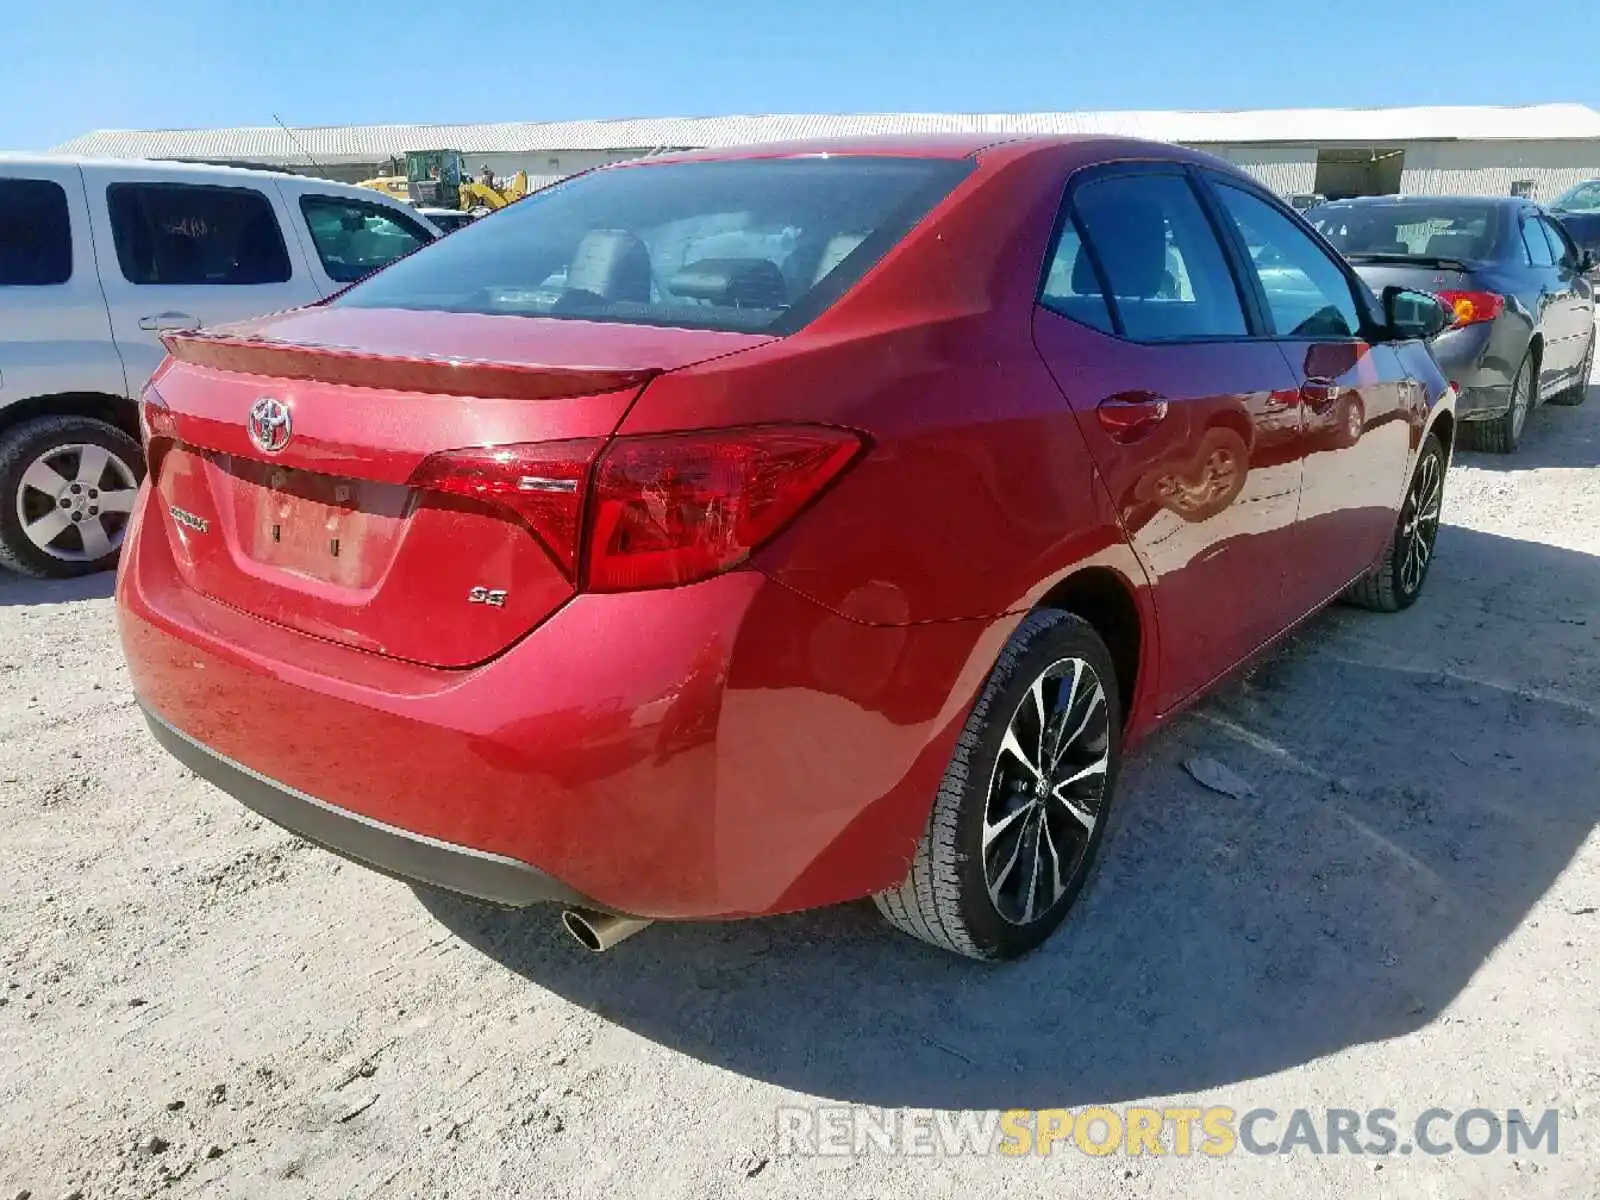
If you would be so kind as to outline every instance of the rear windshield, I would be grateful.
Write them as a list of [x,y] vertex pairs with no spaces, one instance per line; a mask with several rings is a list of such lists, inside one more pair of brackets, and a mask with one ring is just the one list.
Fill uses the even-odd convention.
[[1486,259],[1492,256],[1496,238],[1497,210],[1491,205],[1449,200],[1422,200],[1321,207],[1306,215],[1335,248],[1348,257],[1387,256],[1463,259]]
[[454,233],[359,284],[333,302],[341,306],[555,317],[718,330],[786,332],[810,320],[855,282],[968,172],[970,161],[820,156],[814,158],[671,163],[613,168],[566,180]]

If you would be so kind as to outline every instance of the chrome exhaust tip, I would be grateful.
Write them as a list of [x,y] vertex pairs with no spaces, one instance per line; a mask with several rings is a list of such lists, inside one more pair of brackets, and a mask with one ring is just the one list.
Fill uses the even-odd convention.
[[626,917],[599,913],[581,909],[569,908],[563,911],[561,919],[566,932],[592,953],[604,952],[653,923],[648,919]]

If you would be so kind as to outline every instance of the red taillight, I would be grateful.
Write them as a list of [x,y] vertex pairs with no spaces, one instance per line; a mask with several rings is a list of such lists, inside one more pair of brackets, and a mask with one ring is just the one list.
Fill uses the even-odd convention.
[[711,433],[618,439],[609,447],[594,473],[586,573],[587,590],[606,592],[677,585],[709,577],[737,565],[777,533],[849,466],[863,447],[859,436],[846,430],[813,427],[762,427]]
[[616,438],[595,463],[603,442],[593,439],[453,451],[432,455],[417,468],[409,482],[417,488],[503,507],[516,513],[547,548],[569,578],[576,580],[580,529],[588,529],[582,585],[586,591],[611,592],[679,585],[703,579],[738,565],[790,521],[850,465],[864,445],[856,433],[831,428],[783,426],[727,430],[710,433]]
[[515,512],[545,546],[570,580],[575,577],[583,503],[589,470],[603,442],[597,439],[578,440],[453,451],[432,455],[417,468],[410,481],[414,487],[502,507]]
[[1492,321],[1504,311],[1506,299],[1502,295],[1488,292],[1447,290],[1434,293],[1444,302],[1454,310],[1456,326]]
[[147,449],[153,439],[162,438],[174,439],[176,435],[176,422],[171,410],[153,386],[147,386],[139,401],[139,421],[142,440]]

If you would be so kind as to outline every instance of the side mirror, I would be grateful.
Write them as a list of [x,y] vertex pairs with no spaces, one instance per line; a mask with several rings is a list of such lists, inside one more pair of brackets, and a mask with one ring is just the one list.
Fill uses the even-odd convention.
[[1384,288],[1381,296],[1386,325],[1395,338],[1402,340],[1430,340],[1455,325],[1455,310],[1431,293],[1391,285]]
[[1578,270],[1582,273],[1591,276],[1600,270],[1600,258],[1597,258],[1595,252],[1590,249],[1580,249]]

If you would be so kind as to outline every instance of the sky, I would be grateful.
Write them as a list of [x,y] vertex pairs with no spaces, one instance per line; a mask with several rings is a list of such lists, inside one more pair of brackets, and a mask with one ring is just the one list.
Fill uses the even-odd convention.
[[1310,5],[1303,0],[922,0],[917,4],[876,0],[575,0],[0,0],[0,148],[43,150],[89,130],[264,125],[453,122],[800,112],[1194,109],[1574,102],[1600,107],[1600,7],[1582,0],[1561,21],[1508,19],[1504,0],[1456,0],[1428,8],[1362,0]]

